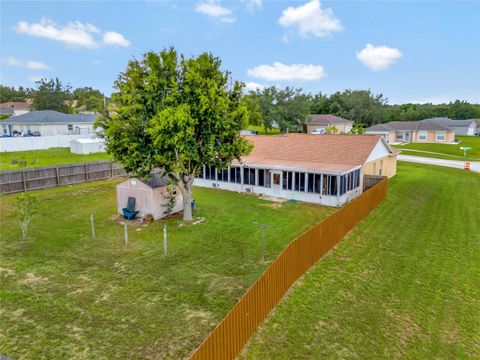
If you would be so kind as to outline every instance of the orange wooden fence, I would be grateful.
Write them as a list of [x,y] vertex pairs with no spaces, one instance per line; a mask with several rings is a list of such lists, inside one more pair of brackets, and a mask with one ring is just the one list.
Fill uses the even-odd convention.
[[193,353],[189,359],[193,360],[234,359],[242,349],[257,328],[286,293],[292,284],[333,247],[354,227],[385,199],[387,192],[387,179],[385,178],[351,202],[291,242],[259,278],[200,346]]

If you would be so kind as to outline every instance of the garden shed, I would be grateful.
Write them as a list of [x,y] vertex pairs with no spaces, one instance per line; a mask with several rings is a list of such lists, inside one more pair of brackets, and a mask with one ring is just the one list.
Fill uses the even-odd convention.
[[95,138],[81,138],[70,141],[70,149],[71,153],[82,154],[88,154],[101,152],[105,152],[104,142],[102,139],[94,137]]
[[138,211],[138,217],[143,217],[150,214],[156,220],[161,218],[167,216],[166,212],[171,198],[175,198],[175,203],[172,209],[171,213],[179,212],[183,210],[183,206],[182,195],[175,185],[169,185],[167,179],[160,174],[156,173],[145,179],[135,178],[130,178],[116,185],[118,214],[123,214],[122,209],[127,207],[128,197],[135,198],[135,210]]

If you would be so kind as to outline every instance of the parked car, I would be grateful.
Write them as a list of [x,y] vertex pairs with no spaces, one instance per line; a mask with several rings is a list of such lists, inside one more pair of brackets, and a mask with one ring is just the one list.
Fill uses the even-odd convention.
[[310,133],[313,134],[322,135],[327,133],[326,129],[324,128],[318,128],[314,130]]
[[42,134],[38,131],[34,131],[32,134],[32,136],[36,137],[40,137],[41,135]]

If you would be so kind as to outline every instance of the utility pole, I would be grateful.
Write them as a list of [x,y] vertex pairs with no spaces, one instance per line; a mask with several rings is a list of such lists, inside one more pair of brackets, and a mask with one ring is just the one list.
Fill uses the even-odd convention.
[[254,225],[262,227],[262,262],[265,262],[266,243],[266,230],[267,228],[271,228],[273,227],[265,224],[261,224],[256,222],[253,222]]

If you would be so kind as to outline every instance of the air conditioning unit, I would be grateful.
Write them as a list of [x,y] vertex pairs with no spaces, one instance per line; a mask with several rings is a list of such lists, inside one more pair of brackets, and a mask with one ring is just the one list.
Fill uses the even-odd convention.
[[254,193],[253,188],[245,188],[245,191],[248,193],[253,193],[253,191]]
[[214,183],[212,183],[212,185],[215,189],[216,188],[220,187],[220,184]]

